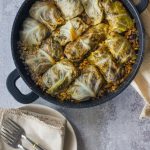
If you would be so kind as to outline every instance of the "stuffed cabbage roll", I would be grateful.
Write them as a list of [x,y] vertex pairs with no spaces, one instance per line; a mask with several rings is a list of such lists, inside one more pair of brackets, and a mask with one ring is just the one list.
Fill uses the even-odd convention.
[[97,48],[99,44],[99,42],[103,41],[104,39],[105,41],[105,36],[108,30],[108,25],[104,24],[101,24],[97,25],[91,28],[83,35],[78,39],[76,41],[69,43],[66,47],[64,52],[67,58],[72,61],[75,62],[81,61],[87,53]]
[[64,90],[64,88],[66,88],[74,79],[77,75],[77,73],[76,69],[73,65],[72,63],[67,60],[63,60],[57,63],[53,66],[44,74],[42,78],[43,78],[43,82],[48,89],[47,92],[48,93],[52,95],[57,95],[59,91]]
[[58,25],[62,25],[64,22],[64,20],[61,15],[59,11],[53,2],[46,2],[38,1],[34,3],[30,10],[30,12],[29,12],[31,17],[32,17],[46,26],[47,26],[50,31],[51,31],[55,30]]
[[93,25],[97,25],[97,24],[101,23],[101,22],[103,19],[103,9],[101,4],[99,0],[81,0],[82,3],[84,7],[86,13],[89,17],[90,19],[91,17],[92,23]]
[[29,67],[31,71],[35,74],[41,75],[42,74],[46,72],[50,67],[56,63],[56,61],[60,60],[63,56],[63,50],[59,43],[55,41],[50,37],[51,38],[49,38],[44,41],[43,42],[39,50],[37,50],[37,54],[31,54],[33,55],[29,54],[26,56],[26,60],[25,62]]
[[80,0],[54,0],[59,8],[62,12],[65,18],[66,19],[68,20],[73,18],[79,15],[83,12],[83,8],[81,4]]
[[131,59],[134,54],[134,52],[131,46],[131,45],[128,40],[124,37],[118,34],[111,34],[111,36],[110,34],[105,42],[114,58],[116,58],[118,62],[122,63],[126,63],[127,62]]
[[75,18],[71,20],[70,20],[64,25],[55,31],[53,32],[53,36],[55,40],[59,42],[62,46],[66,45],[67,43],[73,41],[79,37],[88,27],[88,25],[87,25],[78,17],[76,18]]
[[31,55],[26,56],[25,63],[25,65],[26,63],[29,69],[33,74],[40,75],[46,72],[49,68],[50,67],[55,64],[55,60],[45,52],[41,49],[39,50],[38,50],[37,54]]
[[105,10],[106,15],[106,19],[107,19],[110,25],[110,27],[112,30],[113,31],[120,33],[127,31],[127,30],[132,28],[134,25],[134,23],[132,19],[125,8],[121,2],[117,1],[113,2],[112,0],[104,0],[104,2],[102,3]]
[[41,47],[42,50],[44,51],[50,56],[57,61],[61,59],[62,58],[64,54],[63,53],[63,49],[61,45],[56,41],[54,40],[50,37],[51,38],[46,39],[43,43]]
[[91,65],[90,65],[88,66],[87,66],[85,70],[84,70],[79,78],[77,78],[73,84],[74,85],[71,85],[67,91],[68,95],[70,95],[72,99],[79,101],[82,101],[89,100],[89,98],[94,98],[96,97],[98,92],[101,87],[103,82],[103,78],[102,76],[97,69],[97,68]]
[[106,47],[102,45],[99,49],[94,52],[93,51],[89,57],[88,56],[88,61],[92,64],[97,66],[107,82],[110,83],[117,81],[120,77],[120,70],[119,66],[115,63],[112,56],[108,51],[110,51],[106,48],[108,47]]
[[23,25],[23,29],[20,33],[20,39],[23,44],[28,46],[39,45],[40,45],[43,39],[45,39],[46,35],[47,37],[48,30],[45,26],[38,22],[30,18],[28,18],[24,21]]

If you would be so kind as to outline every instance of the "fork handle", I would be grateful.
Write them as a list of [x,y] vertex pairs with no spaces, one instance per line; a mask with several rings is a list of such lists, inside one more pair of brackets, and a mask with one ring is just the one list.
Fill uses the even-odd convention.
[[26,137],[27,140],[32,144],[34,149],[37,150],[47,150],[45,149],[44,149],[40,146],[31,140],[30,138]]
[[28,149],[24,147],[24,146],[19,144],[18,147],[19,148],[23,150],[28,150]]

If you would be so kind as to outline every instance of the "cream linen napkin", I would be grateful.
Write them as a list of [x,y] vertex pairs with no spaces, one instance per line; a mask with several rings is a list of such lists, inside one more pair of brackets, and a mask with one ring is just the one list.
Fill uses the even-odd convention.
[[[10,109],[4,110],[6,109],[0,109],[0,128],[2,125],[3,120],[9,117],[10,118],[19,124],[25,131],[27,136],[35,142],[39,144],[44,148],[48,150],[63,150],[64,143],[65,133],[66,120],[56,118],[56,117],[45,115],[43,115],[31,112],[19,110],[17,109]],[[0,137],[0,150],[12,150],[14,149],[8,146],[8,145],[4,143],[2,139]],[[27,147],[32,150],[30,145],[30,147]],[[29,146],[29,144],[27,145],[24,146]]]
[[[145,54],[144,61],[140,70],[133,83],[132,84],[133,86],[139,93],[143,98],[145,101],[145,107],[144,107],[142,112],[140,118],[146,117],[150,117],[150,3],[148,7],[141,15],[142,21],[143,21],[146,33],[146,41]],[[140,0],[134,0],[135,4],[136,3]]]

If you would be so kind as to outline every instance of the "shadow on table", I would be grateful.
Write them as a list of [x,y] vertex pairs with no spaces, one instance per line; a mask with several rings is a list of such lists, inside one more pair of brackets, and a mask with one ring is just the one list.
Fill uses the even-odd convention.
[[[65,108],[54,105],[42,100],[42,99],[38,100],[36,103],[45,105],[53,108],[57,110],[67,117],[67,118],[71,123],[76,133],[77,138],[78,142],[78,150],[93,150],[91,149],[97,150],[101,149],[102,150],[118,149],[122,150],[122,146],[124,149],[128,149],[128,150],[132,148],[131,141],[136,142],[132,139],[135,139],[130,135],[132,135],[136,134],[138,130],[139,131],[141,136],[138,137],[138,140],[142,141],[143,139],[143,131],[141,131],[141,126],[147,126],[148,122],[141,122],[138,118],[140,113],[142,109],[143,102],[141,98],[131,86],[128,88],[121,94],[113,100],[106,103],[102,105],[96,107],[85,109],[75,109]],[[126,139],[124,143],[124,136],[120,136],[125,134]],[[120,139],[116,138],[118,135]],[[129,132],[129,128],[130,130],[132,132]]]
[[78,129],[74,124],[74,123],[70,121],[70,123],[71,123],[76,134],[78,146],[78,150],[86,150],[85,143],[82,137],[81,133]]

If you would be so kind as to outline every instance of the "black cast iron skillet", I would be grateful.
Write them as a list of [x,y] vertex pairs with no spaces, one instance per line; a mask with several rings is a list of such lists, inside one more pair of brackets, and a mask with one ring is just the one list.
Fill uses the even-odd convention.
[[[19,51],[17,47],[17,41],[19,41],[19,32],[21,29],[24,20],[28,17],[28,13],[31,6],[36,0],[26,0],[22,5],[18,12],[13,25],[11,37],[11,47],[13,59],[17,69],[16,69],[8,76],[7,83],[7,87],[9,91],[17,101],[22,103],[25,104],[31,103],[38,99],[40,97],[50,102],[58,105],[63,106],[74,108],[81,108],[90,107],[94,106],[99,105],[107,101],[112,99],[121,93],[124,89],[128,87],[128,86],[135,77],[141,65],[143,59],[144,51],[144,31],[143,26],[141,22],[139,14],[143,12],[146,8],[148,5],[149,0],[141,0],[141,2],[136,6],[129,0],[122,0],[123,3],[130,12],[133,18],[135,19],[137,28],[139,33],[140,47],[139,51],[138,52],[138,58],[134,66],[133,67],[133,71],[125,81],[115,93],[111,93],[95,101],[91,100],[77,104],[75,104],[71,102],[63,102],[63,103],[52,97],[41,90],[40,87],[36,86],[34,82],[28,74],[22,61],[20,58]],[[22,78],[32,91],[32,92],[26,95],[22,94],[18,88],[16,86],[16,82],[21,76]]]

